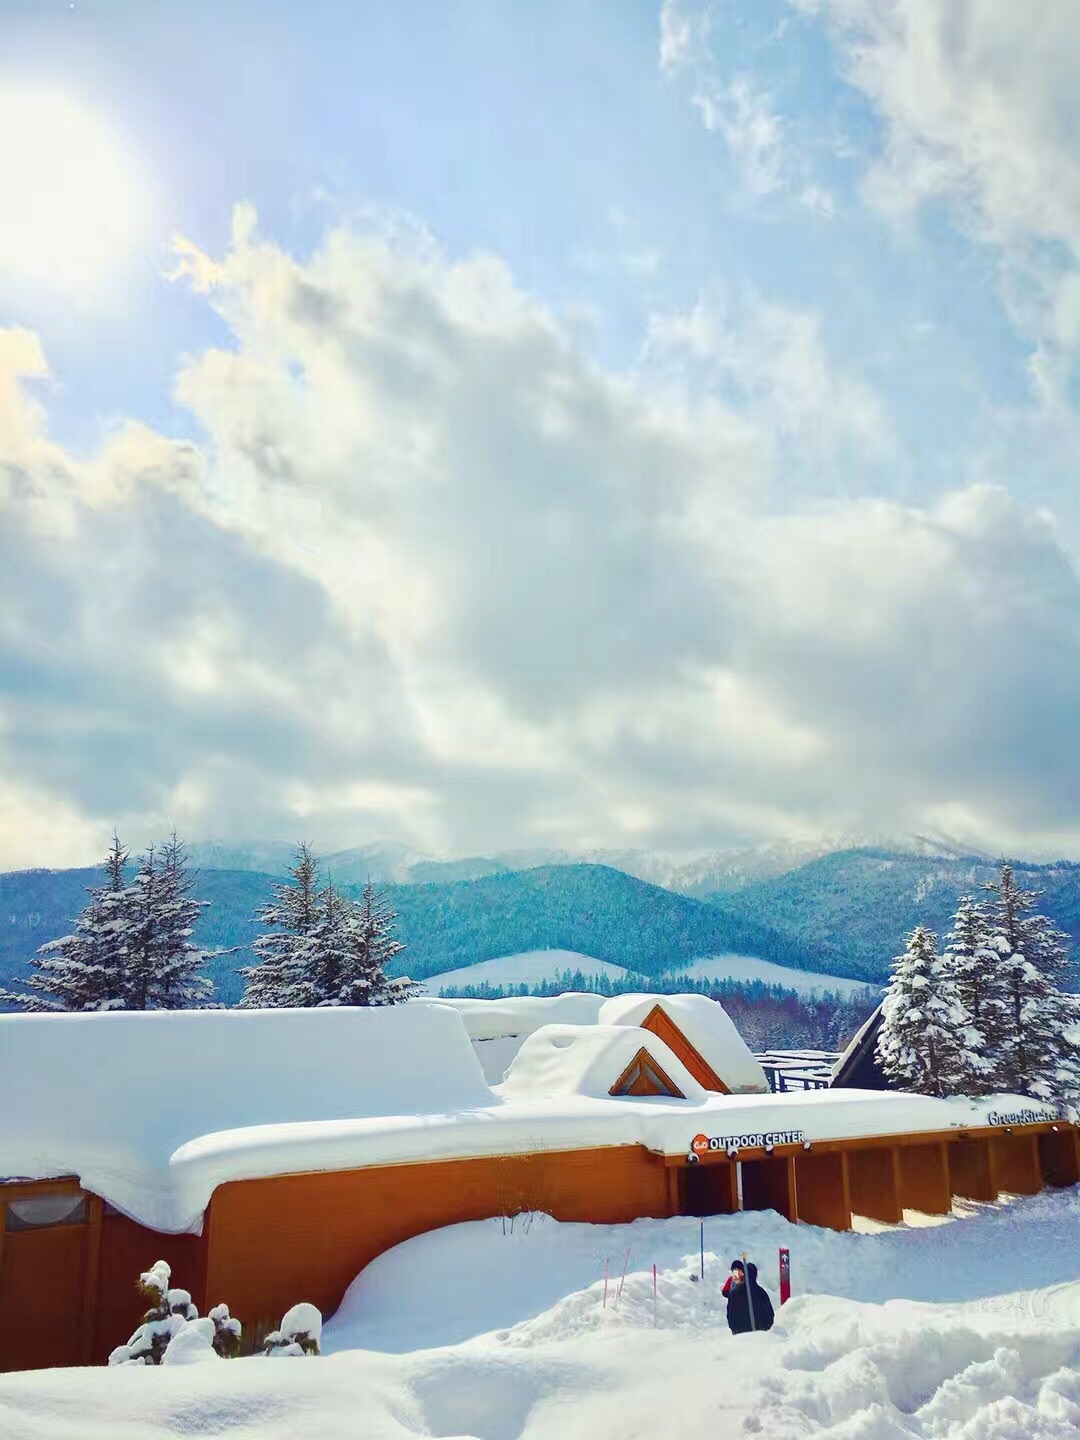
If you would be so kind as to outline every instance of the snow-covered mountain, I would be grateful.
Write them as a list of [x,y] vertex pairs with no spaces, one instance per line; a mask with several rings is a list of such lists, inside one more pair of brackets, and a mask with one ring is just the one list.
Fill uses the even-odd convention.
[[[478,879],[496,873],[557,865],[602,864],[668,890],[699,897],[737,890],[749,884],[783,875],[828,854],[864,848],[917,857],[993,859],[991,853],[941,834],[843,832],[787,838],[754,845],[680,852],[627,848],[589,848],[577,850],[536,847],[499,850],[483,856],[453,856],[424,853],[399,841],[377,841],[320,855],[321,865],[343,883],[428,883]],[[209,841],[189,846],[192,862],[201,867],[284,874],[292,860],[296,845],[282,841],[226,842]]]

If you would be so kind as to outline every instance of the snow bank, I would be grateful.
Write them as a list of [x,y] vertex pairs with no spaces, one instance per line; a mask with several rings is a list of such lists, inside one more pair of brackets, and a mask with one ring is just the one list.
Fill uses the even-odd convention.
[[764,1071],[747,1046],[721,1004],[704,996],[691,994],[674,996],[628,995],[615,997],[605,1002],[599,1012],[600,1024],[640,1026],[654,1008],[659,1007],[677,1027],[733,1094],[768,1092],[769,1087]]
[[579,1095],[607,1099],[613,1086],[643,1047],[688,1101],[704,1102],[707,1093],[662,1039],[626,1026],[604,1025],[546,1025],[526,1039],[508,1071],[499,1092],[508,1099]]
[[[177,1432],[267,1440],[364,1435],[392,1440],[438,1435],[487,1440],[626,1440],[628,1434],[700,1440],[751,1434],[778,1440],[1075,1440],[1080,1428],[1080,1267],[1074,1241],[1080,1213],[1076,1190],[1006,1206],[974,1207],[973,1217],[930,1230],[897,1229],[877,1236],[837,1234],[758,1213],[706,1220],[705,1280],[698,1279],[698,1226],[696,1220],[644,1221],[625,1226],[560,1225],[542,1220],[508,1230],[498,1220],[452,1228],[412,1240],[368,1266],[322,1334],[325,1358],[301,1366],[267,1365],[259,1358],[155,1370],[88,1368],[0,1376],[0,1433],[24,1440],[175,1440]],[[776,1299],[776,1245],[790,1246],[795,1296],[771,1333],[730,1337],[719,1287],[732,1257],[746,1249]],[[623,1294],[612,1281],[605,1307],[602,1273],[618,1277],[630,1249]],[[656,1262],[658,1284],[654,1311],[651,1266]]]

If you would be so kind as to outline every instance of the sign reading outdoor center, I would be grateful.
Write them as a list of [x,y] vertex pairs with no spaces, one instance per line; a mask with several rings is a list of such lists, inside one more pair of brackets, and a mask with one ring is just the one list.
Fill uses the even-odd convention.
[[724,1136],[709,1137],[702,1134],[695,1136],[691,1145],[691,1153],[696,1156],[713,1151],[726,1151],[736,1149],[749,1149],[770,1147],[780,1145],[804,1143],[804,1132],[800,1130],[788,1130],[771,1132],[757,1132]]

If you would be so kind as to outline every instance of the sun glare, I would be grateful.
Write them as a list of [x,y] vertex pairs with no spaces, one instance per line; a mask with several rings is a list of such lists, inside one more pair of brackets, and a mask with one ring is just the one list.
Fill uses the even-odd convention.
[[134,165],[122,145],[95,113],[59,93],[0,88],[0,271],[67,292],[87,292],[100,288],[132,249],[146,220],[147,201]]

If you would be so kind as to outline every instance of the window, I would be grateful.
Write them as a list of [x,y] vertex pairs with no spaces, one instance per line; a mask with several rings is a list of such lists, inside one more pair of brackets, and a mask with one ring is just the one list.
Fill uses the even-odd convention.
[[5,1229],[9,1233],[58,1225],[83,1223],[86,1216],[86,1197],[79,1193],[48,1193],[7,1200]]

